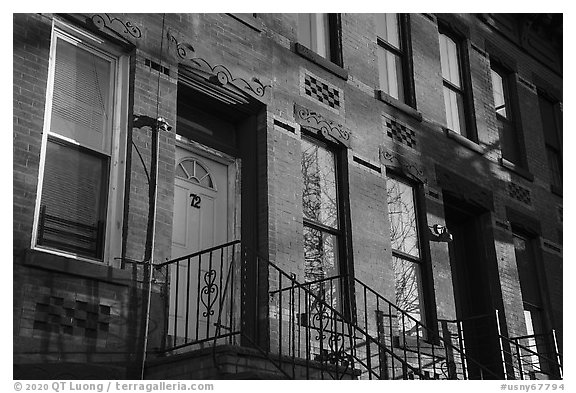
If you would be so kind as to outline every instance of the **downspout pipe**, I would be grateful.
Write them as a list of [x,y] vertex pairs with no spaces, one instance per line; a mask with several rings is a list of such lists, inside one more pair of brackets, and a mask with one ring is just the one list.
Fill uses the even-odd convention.
[[142,353],[141,370],[140,378],[144,380],[145,364],[147,355],[148,335],[150,315],[152,282],[152,272],[155,243],[155,233],[157,209],[157,199],[158,187],[157,183],[158,175],[158,159],[159,131],[169,131],[173,128],[163,118],[159,117],[155,119],[148,116],[134,115],[134,128],[148,127],[152,130],[151,145],[151,164],[149,190],[149,207],[144,259],[144,274],[143,281],[145,285],[144,291],[145,297],[144,302],[146,306],[145,308],[142,332],[142,340],[141,349]]

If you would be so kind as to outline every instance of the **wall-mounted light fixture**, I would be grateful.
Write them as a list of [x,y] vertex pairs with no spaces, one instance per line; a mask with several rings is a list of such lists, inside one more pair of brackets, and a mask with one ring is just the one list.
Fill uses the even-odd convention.
[[430,232],[430,241],[443,242],[451,242],[453,239],[453,237],[446,226],[444,226],[437,224],[432,225],[434,226],[429,226]]
[[155,119],[149,116],[143,115],[133,115],[133,127],[136,128],[149,127],[153,130],[171,131],[172,127],[164,118],[160,117]]

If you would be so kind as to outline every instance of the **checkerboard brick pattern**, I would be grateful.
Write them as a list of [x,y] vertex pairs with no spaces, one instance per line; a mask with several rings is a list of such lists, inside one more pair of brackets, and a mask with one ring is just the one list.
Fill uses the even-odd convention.
[[532,205],[531,196],[531,192],[530,190],[515,183],[511,182],[508,186],[508,193],[510,197],[514,199],[527,205]]
[[407,146],[411,148],[416,148],[416,138],[414,130],[399,122],[394,119],[388,117],[384,117],[384,121],[386,132],[388,137]]
[[339,110],[341,106],[341,102],[340,91],[336,88],[333,87],[311,75],[306,73],[304,77],[304,91],[306,95],[326,105],[335,110]]
[[47,296],[36,303],[33,328],[35,332],[43,332],[74,335],[91,339],[105,340],[109,331],[110,321],[111,307],[107,305],[87,302],[76,299],[72,299],[56,296]]

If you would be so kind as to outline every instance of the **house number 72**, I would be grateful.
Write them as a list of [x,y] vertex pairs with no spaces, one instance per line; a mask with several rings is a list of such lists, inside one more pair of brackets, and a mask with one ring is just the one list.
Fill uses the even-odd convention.
[[191,206],[195,208],[200,208],[201,197],[199,195],[191,193],[190,196],[192,198],[191,201]]

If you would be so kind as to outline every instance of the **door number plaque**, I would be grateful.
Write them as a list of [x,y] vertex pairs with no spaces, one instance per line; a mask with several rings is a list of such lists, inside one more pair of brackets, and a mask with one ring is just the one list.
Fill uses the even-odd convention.
[[199,195],[192,193],[190,195],[191,199],[191,207],[197,208],[200,209],[201,198]]

